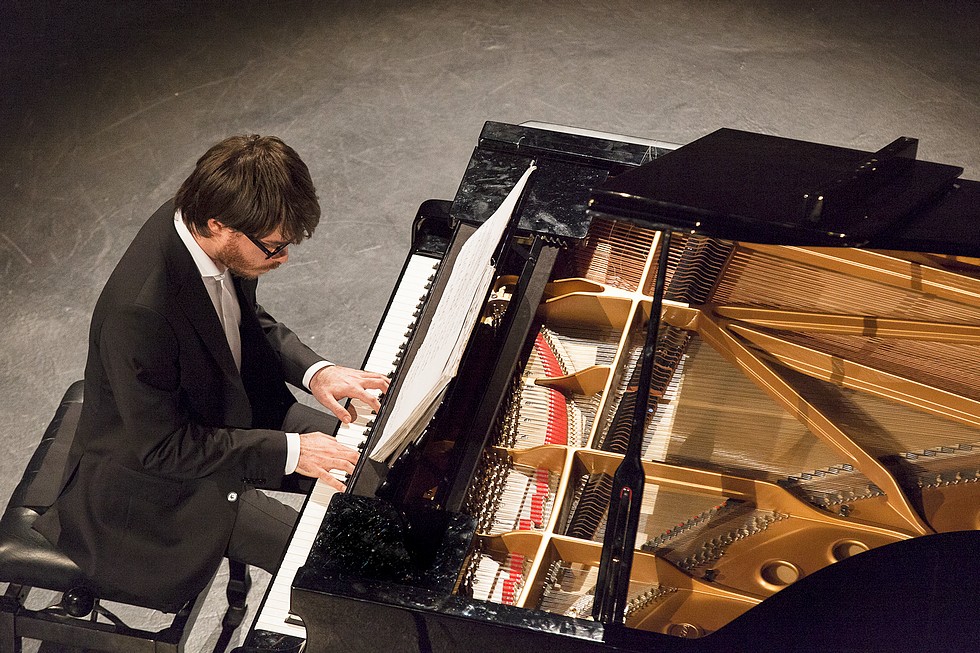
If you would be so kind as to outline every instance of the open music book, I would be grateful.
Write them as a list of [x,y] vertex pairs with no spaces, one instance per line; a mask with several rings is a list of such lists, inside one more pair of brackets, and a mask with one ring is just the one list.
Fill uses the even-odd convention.
[[505,231],[531,173],[536,168],[531,165],[495,212],[466,242],[461,249],[438,306],[412,364],[404,371],[400,391],[395,397],[381,435],[369,458],[382,463],[405,444],[419,435],[434,414],[449,383],[456,374],[466,345],[478,319],[495,273],[491,259]]

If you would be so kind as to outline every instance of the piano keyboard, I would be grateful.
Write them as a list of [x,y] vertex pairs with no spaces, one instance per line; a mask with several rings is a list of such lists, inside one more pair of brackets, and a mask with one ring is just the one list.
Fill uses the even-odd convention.
[[[289,613],[291,583],[298,569],[305,563],[331,498],[337,491],[318,480],[305,504],[281,565],[273,578],[264,602],[257,615],[254,629],[306,639],[306,632],[300,621]],[[428,293],[432,278],[439,263],[439,259],[417,254],[410,256],[390,302],[387,312],[376,334],[363,369],[384,374],[391,374],[397,368],[402,351],[409,338],[420,306]],[[374,416],[364,403],[352,402],[358,413],[356,420],[349,425],[341,424],[335,437],[342,443],[355,448],[362,447],[369,435],[369,425]],[[343,482],[347,480],[345,473],[334,472],[334,476]]]

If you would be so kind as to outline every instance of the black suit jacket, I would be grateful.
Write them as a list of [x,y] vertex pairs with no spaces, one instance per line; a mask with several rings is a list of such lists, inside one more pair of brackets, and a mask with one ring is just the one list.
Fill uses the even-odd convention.
[[256,281],[234,279],[241,308],[242,371],[237,371],[215,310],[193,259],[173,227],[173,201],[162,206],[144,225],[110,277],[95,308],[91,325],[82,413],[66,471],[66,486],[54,507],[39,520],[38,531],[56,536],[58,544],[100,588],[143,598],[152,607],[172,611],[204,588],[223,557],[238,509],[237,497],[248,487],[278,488],[282,480],[286,454],[285,437],[280,427],[293,398],[284,382],[301,387],[306,368],[321,358],[256,304]]

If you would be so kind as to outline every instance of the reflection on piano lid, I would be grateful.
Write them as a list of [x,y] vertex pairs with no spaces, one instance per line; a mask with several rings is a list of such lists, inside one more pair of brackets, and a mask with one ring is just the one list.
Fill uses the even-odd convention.
[[593,212],[636,221],[646,225],[726,239],[766,244],[872,248],[975,256],[980,254],[980,183],[958,179],[963,168],[916,160],[917,140],[903,137],[874,153],[734,130],[721,129],[611,180],[595,190],[590,208]]
[[[679,149],[587,132],[487,123],[450,211],[462,234],[491,213],[531,157],[546,174],[538,179],[520,217],[522,229],[500,261],[497,283],[452,387],[421,442],[388,470],[366,469],[330,507],[293,580],[289,608],[305,622],[307,651],[524,651],[533,647],[566,651],[895,650],[969,651],[980,634],[974,603],[980,576],[972,572],[980,537],[980,265],[975,228],[978,186],[950,166],[917,162],[909,138],[872,153],[725,130]],[[598,582],[614,475],[631,446],[639,450],[643,488],[625,591],[625,623],[594,621],[593,602],[608,589]],[[659,326],[649,387],[636,382],[653,313]],[[638,430],[628,417],[645,394],[650,416]],[[250,652],[262,646],[276,637],[256,630],[249,635]],[[664,278],[662,313],[654,314],[656,278]],[[438,274],[450,274],[454,237]],[[886,244],[919,252],[871,250]],[[674,231],[666,247],[659,228]]]

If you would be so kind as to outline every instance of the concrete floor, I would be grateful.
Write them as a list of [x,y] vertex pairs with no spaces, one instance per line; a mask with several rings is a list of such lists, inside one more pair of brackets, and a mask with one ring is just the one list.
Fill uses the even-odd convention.
[[[299,151],[311,168],[326,216],[313,239],[292,251],[288,266],[262,279],[259,299],[325,355],[347,366],[360,364],[408,248],[410,221],[423,199],[452,198],[484,121],[547,121],[683,144],[723,126],[874,151],[902,135],[920,138],[920,158],[964,166],[966,178],[980,179],[980,3],[967,0],[929,3],[748,0],[707,2],[614,0],[463,3],[444,0],[204,3],[154,0],[122,3],[3,0],[0,9],[0,295],[7,326],[0,335],[0,404],[6,429],[0,467],[0,498],[8,497],[66,386],[82,375],[89,313],[111,269],[146,216],[174,192],[207,145],[235,132],[278,134]],[[213,599],[188,651],[198,651],[214,638],[221,598]],[[268,578],[259,577],[254,591],[256,604]]]

